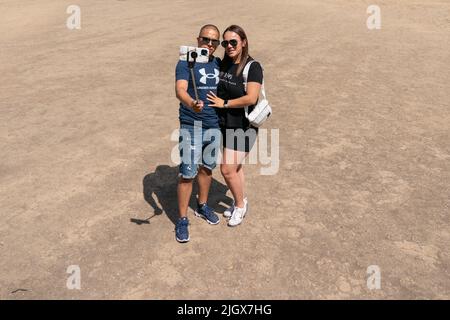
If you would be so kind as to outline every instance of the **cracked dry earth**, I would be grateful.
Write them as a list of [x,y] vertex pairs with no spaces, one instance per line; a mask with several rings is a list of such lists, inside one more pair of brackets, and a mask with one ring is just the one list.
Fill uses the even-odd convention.
[[[69,31],[66,27],[68,1],[0,0],[0,148],[2,152],[0,167],[0,299],[450,299],[450,216],[450,72],[450,5],[448,1],[380,0],[382,29],[367,30],[367,8],[372,1],[314,0],[224,2],[196,1],[196,15],[192,15],[191,1],[76,1],[81,9],[82,29]],[[174,91],[174,71],[179,45],[194,43],[200,25],[211,22],[223,29],[234,22],[243,26],[249,37],[250,53],[264,65],[267,94],[275,113],[263,128],[279,130],[279,167],[276,175],[260,175],[262,164],[245,166],[250,211],[243,224],[236,228],[228,228],[224,219],[214,227],[191,215],[191,242],[181,245],[175,241],[173,222],[177,215],[176,192],[177,168],[170,155],[177,142],[170,138],[178,125],[178,109]],[[220,213],[231,203],[231,196],[219,171],[215,170],[210,202]],[[81,290],[69,290],[66,285],[69,265],[80,266]],[[381,271],[381,289],[369,291],[367,268],[374,265]]]

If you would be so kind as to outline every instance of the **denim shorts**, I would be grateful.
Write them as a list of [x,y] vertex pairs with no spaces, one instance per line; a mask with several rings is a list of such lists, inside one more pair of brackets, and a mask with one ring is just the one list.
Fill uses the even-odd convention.
[[198,172],[198,166],[200,165],[212,171],[216,166],[217,157],[219,152],[221,140],[221,133],[219,128],[205,129],[200,126],[181,124],[179,139],[179,149],[181,162],[179,168],[179,176],[187,179],[191,179],[195,178]]

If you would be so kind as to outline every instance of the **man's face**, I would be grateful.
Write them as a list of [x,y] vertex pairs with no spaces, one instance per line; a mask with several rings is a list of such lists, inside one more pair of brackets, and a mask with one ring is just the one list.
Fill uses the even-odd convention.
[[213,28],[209,28],[202,30],[202,31],[197,39],[198,41],[198,47],[203,48],[205,48],[209,50],[209,56],[212,56],[218,46],[220,42],[219,37],[220,39],[220,36],[218,32]]

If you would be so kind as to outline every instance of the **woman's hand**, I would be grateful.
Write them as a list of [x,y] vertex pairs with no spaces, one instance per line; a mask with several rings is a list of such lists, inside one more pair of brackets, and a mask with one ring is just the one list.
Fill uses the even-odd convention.
[[210,91],[207,95],[207,100],[210,102],[209,105],[211,107],[223,108],[224,106],[224,100],[216,96],[216,95],[214,92]]

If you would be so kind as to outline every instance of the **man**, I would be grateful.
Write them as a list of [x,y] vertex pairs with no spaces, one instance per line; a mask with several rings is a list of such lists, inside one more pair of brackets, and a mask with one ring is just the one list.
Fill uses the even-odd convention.
[[[209,63],[195,63],[193,71],[198,93],[198,101],[195,100],[195,94],[190,71],[187,61],[179,61],[176,68],[176,95],[180,102],[179,112],[180,128],[180,153],[181,163],[179,168],[178,197],[179,213],[180,217],[176,225],[175,231],[177,241],[182,242],[189,241],[187,210],[193,187],[193,180],[197,177],[199,191],[195,215],[204,219],[210,224],[214,225],[219,223],[219,218],[207,204],[208,194],[212,179],[212,171],[216,165],[217,153],[220,147],[220,140],[215,136],[208,136],[207,132],[213,130],[219,131],[218,117],[214,108],[210,107],[206,96],[210,90],[216,91],[218,81],[220,60],[212,55],[219,44],[220,32],[216,26],[209,24],[202,27],[197,38],[198,46],[209,50]],[[204,149],[217,150],[210,153],[211,156],[204,158]]]

